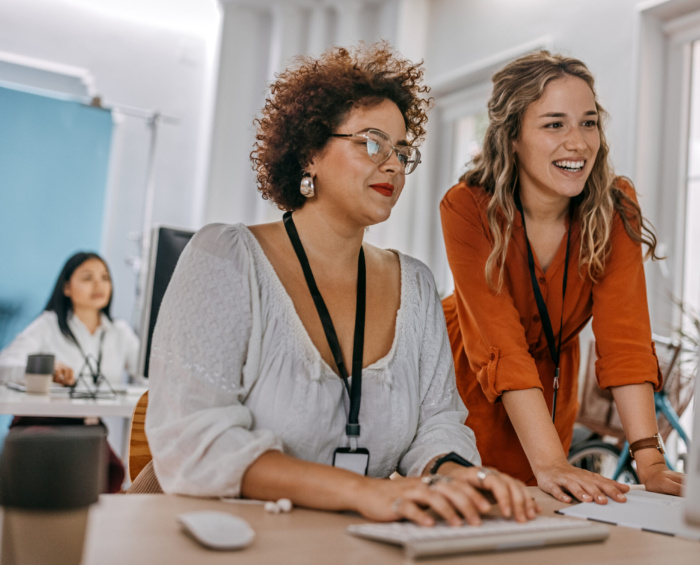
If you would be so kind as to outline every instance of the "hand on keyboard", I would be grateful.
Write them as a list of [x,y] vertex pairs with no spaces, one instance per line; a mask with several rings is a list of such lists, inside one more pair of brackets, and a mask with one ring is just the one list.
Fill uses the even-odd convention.
[[448,462],[439,467],[441,473],[455,480],[464,482],[475,488],[483,495],[490,499],[496,504],[501,515],[507,518],[513,517],[517,522],[524,522],[534,519],[540,508],[528,492],[524,483],[506,474],[499,472],[495,469],[484,467],[465,467]]
[[452,463],[445,463],[440,468],[440,474],[421,477],[399,478],[394,480],[370,479],[364,481],[357,494],[357,510],[366,517],[378,521],[393,521],[404,518],[423,526],[435,525],[435,516],[453,526],[461,525],[465,521],[473,526],[481,523],[481,516],[493,508],[483,493],[491,493],[497,504],[497,508],[504,517],[513,517],[521,523],[534,518],[540,509],[528,493],[523,483],[494,470],[477,467],[466,468]]

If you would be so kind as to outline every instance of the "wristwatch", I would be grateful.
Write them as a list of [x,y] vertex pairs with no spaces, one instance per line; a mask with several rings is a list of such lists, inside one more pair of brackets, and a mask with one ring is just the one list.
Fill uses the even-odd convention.
[[453,462],[465,467],[473,467],[474,465],[470,462],[454,452],[451,452],[437,459],[430,471],[431,474],[435,474],[443,463],[449,462]]
[[634,460],[634,453],[642,449],[653,448],[657,449],[662,455],[666,453],[665,452],[663,441],[659,433],[658,433],[653,436],[641,439],[634,442],[629,446],[629,451],[630,455]]

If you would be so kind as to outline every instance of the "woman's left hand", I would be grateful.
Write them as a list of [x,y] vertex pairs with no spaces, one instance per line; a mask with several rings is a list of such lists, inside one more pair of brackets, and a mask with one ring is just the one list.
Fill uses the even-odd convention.
[[440,465],[439,474],[455,480],[462,481],[479,490],[490,492],[498,505],[501,515],[507,518],[512,517],[517,521],[524,522],[535,518],[537,513],[541,510],[538,504],[528,492],[524,483],[506,474],[500,473],[495,469],[487,467],[464,467],[450,462]]
[[650,465],[644,468],[639,470],[640,479],[643,483],[647,491],[674,495],[679,496],[682,494],[682,487],[685,479],[683,474],[678,472],[672,471],[663,462]]

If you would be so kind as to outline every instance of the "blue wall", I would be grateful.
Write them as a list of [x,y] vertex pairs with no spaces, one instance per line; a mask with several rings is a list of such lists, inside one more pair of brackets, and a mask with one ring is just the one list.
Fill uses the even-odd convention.
[[111,112],[69,102],[0,87],[0,349],[8,344],[43,308],[63,264],[77,250],[100,250],[112,129]]

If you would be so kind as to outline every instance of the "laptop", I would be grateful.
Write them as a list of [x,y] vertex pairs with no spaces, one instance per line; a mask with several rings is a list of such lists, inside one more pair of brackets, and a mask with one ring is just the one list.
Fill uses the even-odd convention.
[[627,502],[621,503],[610,500],[607,505],[584,503],[574,505],[561,510],[560,514],[571,516],[673,536],[700,540],[700,374],[695,379],[694,419],[688,466],[683,497],[655,493],[642,490],[631,490],[627,495]]
[[502,518],[485,516],[481,525],[453,527],[443,523],[430,527],[419,526],[409,522],[369,523],[348,526],[347,532],[353,535],[402,547],[406,555],[410,559],[458,554],[492,552],[538,548],[547,546],[602,541],[608,537],[609,529],[605,526],[594,522],[550,516],[540,516],[526,523],[520,523]]

